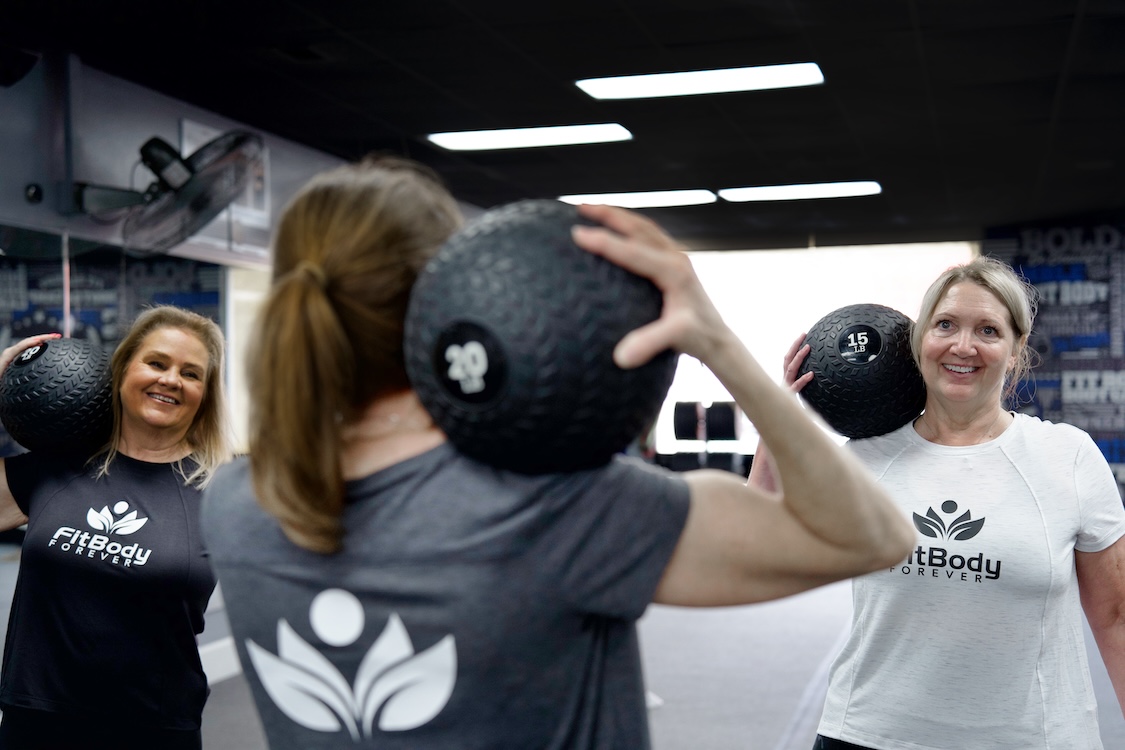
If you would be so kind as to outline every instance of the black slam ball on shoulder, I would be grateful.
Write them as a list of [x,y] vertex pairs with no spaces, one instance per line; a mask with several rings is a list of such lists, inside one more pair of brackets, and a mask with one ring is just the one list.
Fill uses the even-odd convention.
[[625,334],[660,317],[663,296],[652,283],[576,246],[570,235],[574,224],[589,224],[574,207],[554,200],[527,200],[490,210],[470,222],[447,242],[420,275],[413,288],[406,321],[405,352],[408,375],[424,406],[460,452],[494,466],[529,474],[580,470],[605,464],[650,425],[662,405],[675,372],[677,354],[667,350],[639,369],[622,370],[612,360],[613,349]]
[[52,339],[22,351],[0,377],[0,422],[15,441],[30,451],[48,451],[86,456],[91,455],[108,441],[112,427],[112,383],[109,352],[93,342],[75,339]]
[[917,417],[924,407],[926,395],[925,386],[912,355],[910,345],[911,319],[892,308],[875,304],[856,304],[840,308],[822,318],[808,331],[805,341],[811,348],[799,371],[799,376],[813,371],[813,379],[801,392],[802,397],[837,433],[850,438],[875,437],[895,430]]

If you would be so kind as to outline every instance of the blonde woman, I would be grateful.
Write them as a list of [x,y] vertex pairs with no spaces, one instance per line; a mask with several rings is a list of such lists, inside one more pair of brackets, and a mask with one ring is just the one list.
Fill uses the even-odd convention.
[[[111,441],[86,461],[35,452],[0,460],[0,529],[27,524],[0,674],[0,748],[26,750],[80,746],[173,750],[201,748],[200,721],[208,690],[195,639],[204,627],[203,613],[216,582],[202,549],[199,527],[201,492],[218,466],[230,458],[222,382],[224,339],[216,323],[202,316],[168,305],[142,312],[115,351],[111,361],[114,415]],[[58,336],[49,334],[27,338],[0,353],[0,373],[24,350]]]
[[[911,553],[898,563],[853,582],[854,615],[851,635],[833,668],[815,750],[1096,750],[1102,747],[1083,634],[1082,615],[1084,610],[1122,706],[1125,702],[1125,511],[1113,473],[1090,437],[1077,428],[1010,411],[1003,405],[1031,364],[1027,343],[1034,319],[1036,293],[1002,261],[984,256],[940,274],[925,294],[910,343],[928,392],[923,414],[912,422],[884,436],[850,441],[849,448],[870,469],[916,527]],[[785,380],[799,390],[807,380],[795,376],[808,350],[797,343],[786,358]],[[769,463],[760,448],[750,481],[768,480]]]

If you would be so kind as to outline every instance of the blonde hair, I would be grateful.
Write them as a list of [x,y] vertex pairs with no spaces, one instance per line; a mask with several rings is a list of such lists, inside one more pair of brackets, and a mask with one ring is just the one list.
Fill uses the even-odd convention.
[[275,237],[273,283],[257,322],[247,362],[250,384],[250,467],[256,495],[262,508],[276,518],[290,541],[313,552],[330,553],[341,549],[340,517],[344,507],[344,482],[341,468],[342,428],[355,422],[363,407],[376,397],[409,389],[403,353],[403,330],[409,294],[419,271],[461,222],[461,212],[436,175],[412,161],[383,157],[337,168],[314,177],[285,208]]
[[1020,381],[1028,375],[1034,363],[1035,352],[1027,344],[1032,329],[1038,301],[1038,291],[1004,262],[991,256],[980,256],[965,264],[949,268],[934,281],[924,294],[917,320],[911,331],[911,348],[915,362],[920,365],[920,355],[923,337],[935,310],[951,286],[963,282],[971,282],[993,293],[1007,309],[1015,335],[1016,365],[1006,374],[1003,395],[1009,398],[1013,397]]
[[216,467],[230,460],[232,453],[229,425],[223,385],[223,370],[225,339],[219,326],[209,318],[172,305],[163,305],[147,309],[139,315],[113,353],[111,360],[113,425],[110,439],[104,450],[97,476],[106,475],[116,455],[121,433],[123,404],[119,393],[128,367],[148,335],[158,330],[167,328],[183,330],[195,336],[208,352],[209,360],[204,379],[204,397],[185,438],[191,449],[189,456],[197,465],[186,473],[181,461],[178,468],[187,482],[201,488],[206,487]]

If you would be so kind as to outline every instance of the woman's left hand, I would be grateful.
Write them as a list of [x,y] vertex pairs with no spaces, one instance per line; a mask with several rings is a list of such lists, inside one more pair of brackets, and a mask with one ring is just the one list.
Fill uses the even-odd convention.
[[805,342],[807,334],[803,333],[794,341],[784,358],[783,367],[783,382],[792,392],[799,393],[813,378],[813,373],[810,371],[798,376],[799,371],[802,364],[808,356],[811,350],[811,346]]

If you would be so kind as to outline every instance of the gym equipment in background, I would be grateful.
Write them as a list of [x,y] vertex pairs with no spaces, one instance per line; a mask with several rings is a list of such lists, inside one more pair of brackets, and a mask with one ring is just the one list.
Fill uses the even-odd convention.
[[710,441],[723,440],[735,440],[740,437],[741,431],[740,410],[735,402],[714,402],[706,409],[705,418],[705,438]]
[[673,420],[674,436],[680,440],[706,440],[704,416],[705,410],[700,402],[675,402],[673,409]]
[[676,352],[665,351],[640,368],[623,371],[612,360],[613,349],[626,333],[659,318],[663,296],[652,283],[574,245],[570,232],[575,224],[591,224],[572,206],[553,200],[527,200],[496,208],[476,218],[451,238],[425,268],[414,285],[407,314],[404,346],[408,374],[424,406],[456,447],[465,454],[495,466],[529,474],[579,470],[603,465],[651,425],[670,388],[677,361]]
[[701,402],[676,402],[673,407],[673,425],[675,437],[680,440],[737,440],[741,434],[740,410],[735,402],[714,402],[705,408]]
[[218,136],[184,158],[170,144],[158,137],[151,138],[140,147],[141,160],[156,178],[144,192],[78,182],[74,183],[72,200],[75,209],[103,222],[122,218],[122,243],[126,251],[141,255],[162,253],[181,243],[203,228],[243,193],[262,158],[263,143],[261,136],[237,129]]
[[919,415],[924,407],[926,395],[925,386],[911,353],[910,342],[911,319],[892,308],[876,304],[856,304],[839,308],[820,319],[808,332],[805,340],[811,347],[811,351],[800,367],[798,377],[810,371],[814,374],[812,381],[801,391],[801,396],[837,433],[850,438],[864,438],[882,435],[901,427]]
[[110,368],[110,353],[98,345],[80,339],[51,339],[21,352],[0,377],[0,423],[16,442],[30,451],[48,451],[89,456],[108,441],[112,427],[112,386]]
[[679,452],[672,454],[657,454],[655,462],[674,471],[688,471],[703,468],[721,469],[747,476],[751,457],[737,451],[737,444],[726,443],[724,448],[724,441],[738,441],[742,434],[741,411],[735,402],[723,401],[704,406],[702,402],[674,402],[673,407],[673,425],[674,435],[677,440],[702,441],[705,445],[697,452]]

